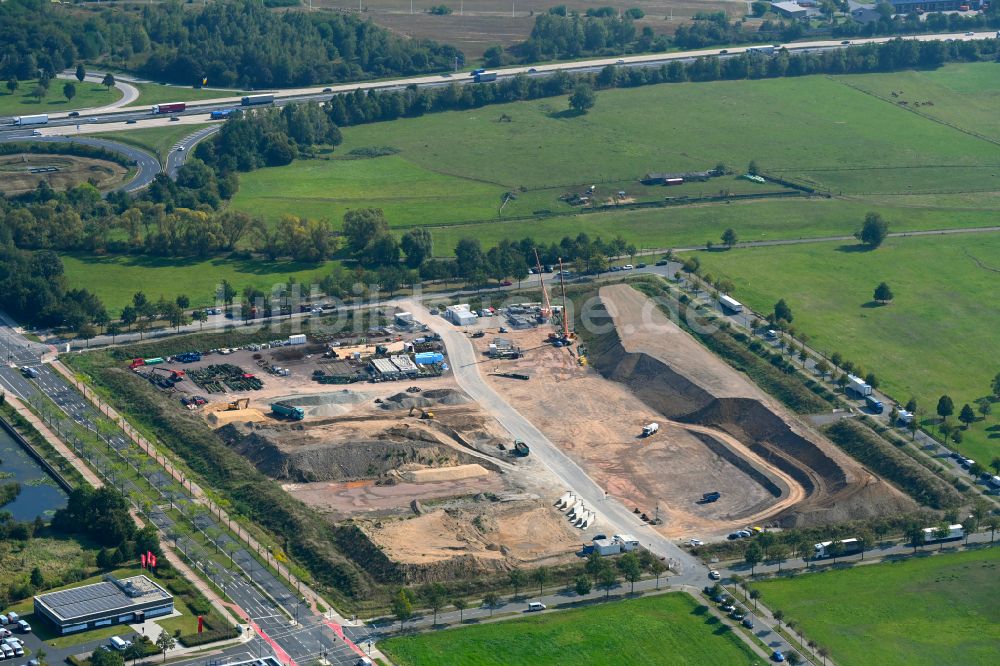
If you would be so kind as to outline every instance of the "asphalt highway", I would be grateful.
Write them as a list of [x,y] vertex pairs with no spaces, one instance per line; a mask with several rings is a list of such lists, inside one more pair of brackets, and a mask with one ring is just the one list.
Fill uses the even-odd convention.
[[[532,76],[545,76],[559,71],[570,72],[595,72],[609,65],[632,67],[656,67],[674,61],[691,61],[700,57],[732,57],[752,49],[756,46],[736,46],[723,49],[718,48],[593,59],[569,62],[502,68],[495,70],[500,80],[522,74]],[[255,91],[254,94],[273,94],[277,105],[315,101],[325,101],[334,93],[352,92],[356,90],[401,90],[412,85],[420,87],[440,87],[456,82],[460,84],[474,84],[470,72],[455,72],[416,77],[351,83],[270,91]],[[79,117],[70,118],[66,113],[50,114],[45,134],[73,133],[75,125],[130,123],[119,129],[128,130],[152,126],[168,121],[166,117],[154,115],[148,107],[84,110],[79,112]],[[865,38],[849,40],[822,40],[785,44],[784,48],[792,52],[804,52],[839,48],[870,43],[882,43],[897,39],[923,41],[946,40],[960,41],[995,38],[995,30],[971,33],[953,33]],[[242,97],[222,97],[217,99],[188,101],[185,112],[165,115],[182,117],[197,116],[200,122],[206,122],[205,115],[215,110],[240,106]],[[12,126],[12,118],[0,118],[0,132],[30,136],[30,129]],[[178,89],[178,102],[183,101],[183,89]]]

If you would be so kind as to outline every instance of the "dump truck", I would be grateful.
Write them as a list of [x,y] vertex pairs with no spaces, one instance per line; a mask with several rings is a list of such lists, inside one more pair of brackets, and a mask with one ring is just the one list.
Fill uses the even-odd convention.
[[649,437],[658,432],[659,428],[659,424],[654,422],[647,425],[643,427],[642,432],[642,437]]
[[303,420],[305,416],[304,410],[300,407],[281,402],[271,403],[271,409],[273,413],[281,417],[288,418],[294,420]]
[[516,455],[524,457],[529,455],[530,449],[528,445],[524,441],[520,440],[515,440],[514,445],[514,450]]

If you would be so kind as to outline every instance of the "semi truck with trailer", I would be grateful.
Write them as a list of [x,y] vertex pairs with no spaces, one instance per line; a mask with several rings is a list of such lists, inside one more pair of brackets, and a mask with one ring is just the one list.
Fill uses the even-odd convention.
[[649,437],[658,432],[659,428],[659,424],[655,422],[649,424],[644,426],[642,430],[642,437]]
[[281,417],[293,420],[303,420],[305,416],[304,410],[300,407],[281,402],[271,403],[271,409],[273,413]]
[[743,309],[743,305],[728,295],[721,295],[719,299],[719,304],[725,309],[733,313],[740,313]]
[[182,103],[169,103],[156,105],[152,106],[151,111],[152,114],[165,114],[182,112],[186,110],[186,103],[180,102]]
[[14,118],[13,125],[18,126],[23,126],[47,124],[49,119],[47,114],[36,114],[34,115],[18,116]]
[[245,96],[241,98],[241,106],[264,105],[273,103],[275,98],[273,94],[264,94],[266,95]]
[[[842,546],[841,552],[836,556],[840,557],[860,553],[862,550],[862,543],[856,538],[850,538],[839,541]],[[831,546],[835,543],[839,543],[832,541],[825,541],[814,545],[814,557],[817,559],[832,557],[831,550]]]
[[883,403],[877,399],[874,395],[868,395],[865,399],[866,405],[873,413],[878,414],[882,414],[884,410]]

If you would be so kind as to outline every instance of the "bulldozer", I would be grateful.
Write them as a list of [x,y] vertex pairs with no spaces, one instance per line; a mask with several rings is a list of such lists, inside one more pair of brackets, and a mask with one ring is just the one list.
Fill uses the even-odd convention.
[[235,411],[244,409],[248,408],[249,404],[249,398],[241,398],[229,403],[227,407],[227,411]]
[[[419,418],[423,420],[431,420],[435,418],[434,412],[420,408],[420,413]],[[415,411],[419,408],[416,407],[411,407],[409,412],[409,416],[413,416]]]

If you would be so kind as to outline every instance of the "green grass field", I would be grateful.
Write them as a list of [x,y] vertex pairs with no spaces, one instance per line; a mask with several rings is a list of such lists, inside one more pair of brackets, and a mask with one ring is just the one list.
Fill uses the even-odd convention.
[[[584,117],[564,117],[561,97],[347,128],[338,158],[357,148],[392,145],[400,153],[370,160],[303,160],[285,167],[242,175],[241,188],[232,205],[273,219],[286,212],[339,222],[346,208],[382,206],[392,227],[431,226],[438,255],[447,255],[461,235],[479,237],[485,244],[529,235],[551,241],[580,231],[610,237],[618,233],[643,246],[669,247],[715,240],[727,226],[742,227],[744,238],[779,238],[850,233],[867,210],[884,207],[907,229],[986,225],[994,222],[995,193],[1000,190],[1000,146],[859,91],[834,77],[817,76],[776,80],[698,83],[600,91],[596,107]],[[775,185],[760,186],[730,177],[671,188],[640,186],[636,180],[649,171],[704,170],[722,162],[739,171],[752,159],[766,170],[844,196],[827,202],[802,200],[693,206],[628,212],[617,210],[579,216],[559,195],[594,185],[601,200],[622,189],[644,202],[669,197],[774,191]],[[909,88],[917,95],[922,81],[932,88],[951,75],[964,82],[962,104],[971,114],[992,117],[1000,87],[1000,65],[993,63],[948,66],[936,72],[901,74],[917,77]],[[883,74],[849,77],[853,86],[885,87]],[[497,218],[504,192],[517,194]],[[561,217],[533,218],[537,210],[567,214]],[[968,205],[966,198],[982,200],[984,205]],[[498,122],[501,113],[511,117],[512,122]]]
[[950,664],[994,664],[1000,647],[1000,604],[996,604],[996,582],[1000,569],[1000,549],[993,549],[949,554],[811,574],[756,584],[769,608],[783,610],[787,617],[798,621],[805,635],[830,650],[832,659],[838,664],[851,665],[908,666]]
[[246,94],[236,90],[198,89],[190,87],[166,85],[157,83],[132,83],[140,92],[139,98],[126,107],[149,106],[156,104],[185,101],[196,101],[236,97]]
[[29,94],[37,85],[37,81],[19,81],[19,88],[11,95],[5,85],[0,85],[0,116],[30,115],[44,113],[63,113],[76,110],[98,107],[113,103],[122,97],[121,92],[115,88],[109,90],[97,83],[72,81],[76,87],[76,95],[70,102],[63,96],[63,87],[68,81],[60,79],[53,79],[50,84],[48,95],[39,102]]
[[762,662],[743,642],[686,593],[672,593],[650,597],[616,602],[580,609],[387,640],[378,645],[398,666],[423,665],[492,665],[513,666],[521,664],[571,665],[632,664],[758,664]]
[[[1000,362],[995,353],[1000,325],[1000,308],[993,306],[1000,277],[1000,233],[891,238],[876,251],[855,251],[857,244],[829,243],[699,253],[704,273],[731,278],[736,286],[733,296],[760,312],[768,312],[779,298],[785,298],[793,309],[797,329],[810,335],[810,344],[828,353],[836,351],[878,375],[883,389],[903,404],[913,395],[929,417],[936,417],[936,403],[941,394],[950,394],[959,410],[963,404],[987,395],[990,381],[1000,369]],[[1000,408],[992,416],[969,427],[959,448],[984,464],[1000,453]],[[890,306],[872,307],[872,293],[881,280],[890,284],[896,298]]]
[[267,291],[276,283],[286,282],[288,277],[294,276],[302,283],[309,284],[327,271],[333,262],[322,264],[305,264],[288,261],[265,262],[223,259],[211,260],[191,260],[163,258],[73,255],[62,255],[66,274],[71,284],[88,285],[114,314],[131,301],[134,292],[141,290],[152,300],[158,300],[161,295],[170,300],[181,294],[188,295],[193,307],[214,305],[216,285],[226,278],[240,290],[248,284]]
[[105,138],[135,146],[146,150],[162,160],[177,142],[207,126],[207,124],[191,124],[175,123],[166,126],[117,132],[96,133],[91,136],[98,138]]

